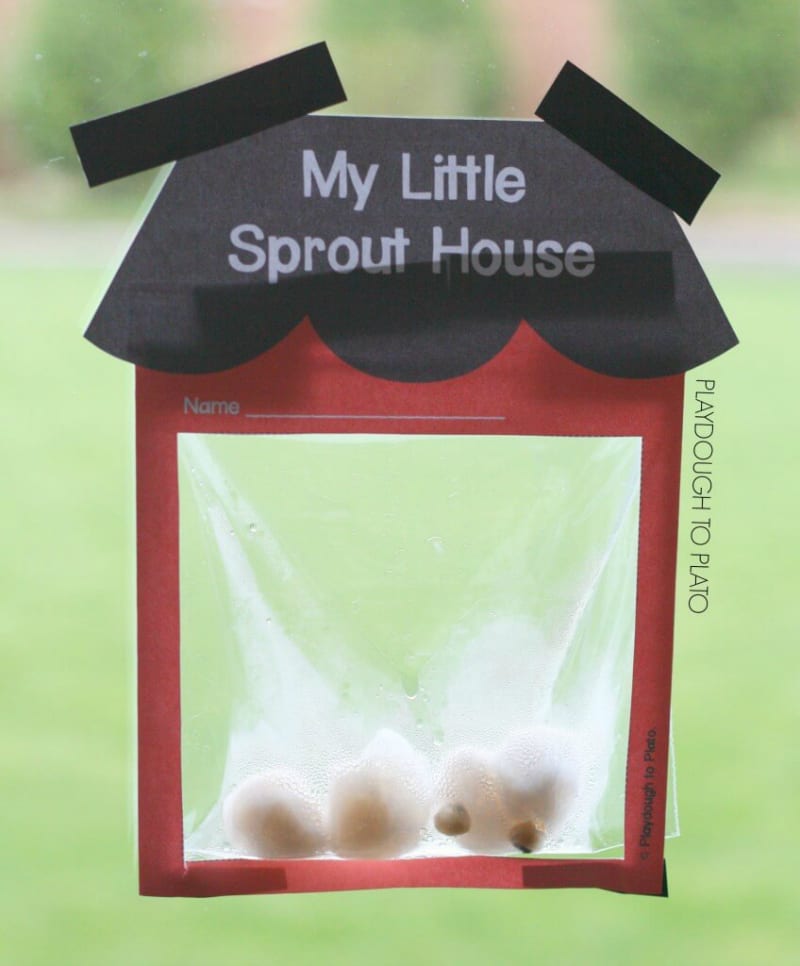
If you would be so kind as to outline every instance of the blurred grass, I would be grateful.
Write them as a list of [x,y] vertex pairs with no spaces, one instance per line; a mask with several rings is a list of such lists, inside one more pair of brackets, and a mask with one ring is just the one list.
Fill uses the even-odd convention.
[[717,378],[712,609],[700,618],[685,611],[685,546],[678,575],[675,723],[683,838],[669,844],[670,900],[592,893],[400,892],[197,900],[138,899],[132,837],[132,694],[133,600],[132,371],[79,338],[101,275],[96,270],[1,268],[3,550],[0,559],[2,670],[0,674],[0,837],[0,963],[96,966],[244,963],[459,963],[685,963],[766,964],[796,962],[798,772],[793,744],[798,709],[796,550],[800,527],[792,500],[798,469],[794,359],[799,281],[790,274],[716,271],[711,278],[744,344],[687,378]]

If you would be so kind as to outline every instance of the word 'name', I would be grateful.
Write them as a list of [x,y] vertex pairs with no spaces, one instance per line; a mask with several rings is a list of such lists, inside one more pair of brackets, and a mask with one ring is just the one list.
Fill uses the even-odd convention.
[[213,415],[239,415],[240,411],[240,406],[238,401],[226,400],[207,400],[196,397],[184,396],[183,405],[183,414],[190,414]]
[[[457,155],[436,153],[433,157],[433,167],[428,179],[421,180],[414,174],[411,154],[405,151],[401,155],[401,196],[403,200],[420,201],[499,201],[511,204],[521,201],[526,192],[526,181],[522,170],[514,166],[505,166],[498,168],[494,154],[484,154],[482,164],[471,153],[461,161]],[[334,194],[341,199],[354,198],[354,211],[363,211],[369,199],[380,168],[380,163],[369,164],[363,172],[357,164],[349,161],[346,149],[337,150],[329,169],[324,173],[314,150],[304,149],[303,154],[303,196],[329,198]]]

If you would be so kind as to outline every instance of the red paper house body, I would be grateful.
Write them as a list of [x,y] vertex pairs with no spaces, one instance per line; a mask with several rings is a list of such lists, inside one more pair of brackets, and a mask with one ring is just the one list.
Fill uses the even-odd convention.
[[[414,886],[583,887],[661,894],[669,741],[670,688],[684,372],[734,344],[731,330],[672,214],[542,123],[308,118],[176,165],[87,332],[99,346],[137,364],[139,791],[141,884],[144,894],[195,895]],[[178,456],[182,438],[225,436],[262,440],[487,440],[634,440],[637,447],[635,557],[630,567],[631,639],[626,658],[604,685],[624,703],[625,730],[612,753],[623,786],[617,802],[601,789],[584,819],[584,838],[544,839],[542,850],[522,848],[470,847],[435,831],[434,814],[448,796],[437,776],[469,730],[470,708],[433,742],[431,718],[401,734],[431,769],[418,842],[388,857],[338,848],[330,789],[349,768],[367,768],[347,750],[309,792],[325,839],[310,855],[250,855],[227,840],[222,819],[214,819],[207,858],[186,843],[205,815],[189,817],[184,766],[187,684],[182,669],[192,646],[181,613],[184,572]],[[559,727],[592,699],[587,651],[563,659],[553,680],[582,681],[581,690],[553,684],[548,711],[536,706],[534,683],[528,726]],[[225,766],[208,756],[209,785],[217,788],[216,812],[249,773],[278,766],[267,737],[262,760],[249,766],[229,746]],[[525,594],[528,545],[492,568],[492,580],[514,582],[516,610]],[[606,858],[589,832],[617,808],[621,848]],[[475,715],[512,702],[492,678],[491,648]],[[410,611],[434,606],[427,576],[397,583]],[[561,584],[542,591],[536,607],[554,599],[575,624],[584,605]],[[551,507],[569,507],[568,482],[546,486]],[[497,794],[515,829],[528,813],[515,814],[502,788]],[[338,727],[359,701],[352,694],[334,713]],[[529,645],[534,664],[552,645],[545,636]],[[303,715],[316,693],[294,681]],[[522,677],[531,672],[524,644],[513,653]],[[591,747],[595,719],[583,717],[582,748]],[[383,723],[372,697],[363,732]],[[613,591],[605,590],[605,621],[613,619]],[[484,517],[469,521],[474,533],[494,524]],[[336,485],[322,473],[316,493]],[[600,473],[587,459],[577,475]],[[399,720],[389,697],[387,720]],[[581,521],[583,506],[564,512]],[[257,591],[270,597],[269,576]],[[583,795],[578,778],[570,794]]]

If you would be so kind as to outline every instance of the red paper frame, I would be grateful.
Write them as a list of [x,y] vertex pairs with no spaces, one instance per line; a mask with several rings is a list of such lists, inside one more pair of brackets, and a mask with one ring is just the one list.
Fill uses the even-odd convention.
[[[616,891],[658,895],[662,893],[683,392],[683,375],[649,380],[622,379],[600,375],[566,360],[525,324],[497,356],[473,372],[454,379],[424,384],[391,382],[363,374],[337,359],[306,320],[271,351],[235,369],[208,375],[172,375],[137,368],[136,393],[138,608],[139,845],[141,894],[181,896],[411,887],[597,887]],[[472,856],[361,861],[336,859],[185,861],[181,777],[178,432],[262,434],[310,433],[495,434],[553,436],[635,436],[643,438],[633,680],[627,760],[623,858],[533,858]],[[239,414],[198,414],[186,409],[185,399],[238,402]]]

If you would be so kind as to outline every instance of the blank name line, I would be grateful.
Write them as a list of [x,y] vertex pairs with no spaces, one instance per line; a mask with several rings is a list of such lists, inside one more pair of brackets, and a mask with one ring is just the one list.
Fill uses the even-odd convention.
[[414,415],[402,414],[398,415],[376,414],[325,414],[247,413],[245,417],[255,419],[297,419],[320,420],[410,420],[445,421],[504,421],[506,417],[493,415],[487,416],[443,415]]

